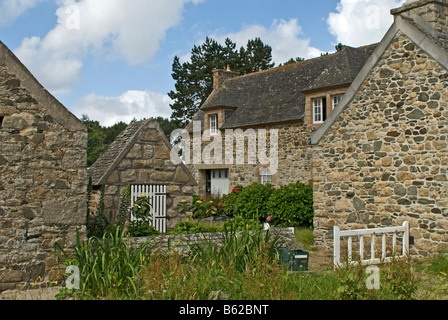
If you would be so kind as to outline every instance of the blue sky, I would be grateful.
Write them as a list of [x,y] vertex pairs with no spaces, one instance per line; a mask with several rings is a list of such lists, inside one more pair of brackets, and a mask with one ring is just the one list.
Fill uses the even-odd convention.
[[159,116],[170,117],[170,100],[166,93],[175,88],[171,75],[171,68],[174,55],[187,59],[194,44],[199,45],[209,36],[221,42],[227,37],[243,47],[249,39],[259,37],[273,48],[273,58],[277,65],[297,56],[311,58],[333,50],[338,42],[354,47],[379,42],[393,21],[389,11],[401,5],[405,0],[177,0],[0,0],[0,40],[9,47],[51,93],[78,117],[85,114],[104,125],[111,125],[117,122]]

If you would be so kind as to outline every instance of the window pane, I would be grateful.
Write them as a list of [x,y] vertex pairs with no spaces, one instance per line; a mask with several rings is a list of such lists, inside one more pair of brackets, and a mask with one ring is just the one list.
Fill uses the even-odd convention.
[[270,171],[269,168],[261,168],[260,171],[260,183],[263,184],[271,184],[272,182],[272,176]]
[[314,98],[313,103],[314,122],[315,123],[323,122],[322,121],[322,99],[315,99]]
[[217,134],[218,132],[218,126],[217,119],[217,115],[210,115],[210,133],[213,134]]

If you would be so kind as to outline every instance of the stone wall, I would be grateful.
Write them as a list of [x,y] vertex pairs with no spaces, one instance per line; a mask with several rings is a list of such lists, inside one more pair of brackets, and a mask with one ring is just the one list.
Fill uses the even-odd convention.
[[[310,125],[304,125],[301,121],[261,127],[254,127],[255,133],[259,129],[266,129],[266,137],[267,151],[266,156],[270,157],[270,133],[272,129],[278,130],[278,166],[277,171],[272,178],[272,184],[276,186],[280,186],[298,182],[307,183],[311,183],[312,177],[310,163],[314,146],[309,146],[307,142],[311,133],[315,130],[316,126]],[[236,164],[237,154],[238,149],[235,138],[233,144],[234,164],[227,164],[225,158],[225,134],[222,138],[223,143],[222,160],[222,164],[200,164],[190,165],[190,169],[198,183],[197,191],[203,198],[205,195],[205,170],[210,169],[220,169],[224,168],[229,170],[229,177],[230,189],[238,185],[247,186],[255,182],[260,182],[260,168],[270,166],[260,164],[257,147],[255,155],[253,159],[253,165],[249,163],[248,139],[245,137],[244,160],[244,164]],[[202,141],[202,150],[211,142]],[[191,152],[193,156],[194,151],[192,148]]]
[[[129,239],[131,248],[138,248],[149,241],[150,244],[151,252],[161,252],[163,255],[171,252],[176,252],[182,255],[189,255],[191,251],[190,247],[199,244],[206,242],[210,242],[217,246],[221,245],[225,233],[219,232],[217,233],[180,234],[178,235],[163,235],[147,237],[137,237]],[[277,247],[283,247],[293,251],[303,251],[303,244],[299,243],[295,238],[293,228],[271,228],[270,231],[271,235],[271,239],[279,238],[277,245]]]
[[332,226],[337,225],[344,229],[352,229],[401,225],[405,220],[410,222],[410,235],[416,239],[410,254],[421,256],[447,249],[448,235],[448,131],[446,124],[448,113],[448,72],[403,34],[398,33],[378,63],[367,77],[353,100],[339,116],[319,144],[321,149],[313,161],[314,178],[315,238],[319,244],[330,247],[332,240]]
[[39,276],[45,280],[56,280],[60,278],[53,255],[53,247],[56,241],[63,246],[72,244],[75,240],[76,229],[80,230],[81,237],[85,232],[86,205],[85,194],[87,184],[86,167],[87,129],[44,89],[35,80],[21,64],[0,44],[2,55],[0,61],[0,292],[9,289],[24,289]]
[[395,15],[399,15],[410,18],[416,17],[420,17],[429,23],[439,32],[444,34],[448,34],[448,2],[445,0],[417,0],[403,5],[402,7],[395,9],[391,10],[391,13]]
[[156,128],[147,127],[114,169],[110,172],[105,181],[105,188],[104,199],[105,207],[104,212],[107,217],[111,211],[115,217],[117,215],[120,202],[122,189],[130,185],[149,185],[153,184],[162,185],[167,185],[167,229],[169,230],[175,226],[182,218],[178,209],[178,205],[181,200],[191,200],[191,197],[194,193],[194,181],[190,178],[189,174],[182,166],[173,164],[170,158],[170,150]]

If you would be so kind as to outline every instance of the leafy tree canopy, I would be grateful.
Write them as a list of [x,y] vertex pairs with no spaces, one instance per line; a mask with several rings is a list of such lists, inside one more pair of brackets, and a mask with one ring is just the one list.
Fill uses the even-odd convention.
[[[115,139],[119,134],[127,128],[127,124],[123,122],[119,122],[109,127],[101,126],[99,122],[89,119],[88,115],[83,114],[81,120],[88,129],[88,137],[87,160],[87,165],[91,166],[98,158],[102,156],[108,147]],[[149,119],[153,119],[156,120],[165,134],[168,138],[173,130],[179,128],[178,122],[161,117],[153,117]],[[132,120],[136,122],[136,119]]]

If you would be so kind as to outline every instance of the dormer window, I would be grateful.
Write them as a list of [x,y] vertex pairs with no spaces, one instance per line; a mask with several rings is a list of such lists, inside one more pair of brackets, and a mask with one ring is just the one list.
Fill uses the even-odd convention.
[[332,109],[334,110],[338,104],[339,104],[342,99],[343,95],[336,95],[332,97]]
[[313,123],[318,124],[318,123],[322,123],[326,120],[327,116],[327,106],[326,98],[318,98],[312,100],[313,112]]
[[261,168],[260,171],[260,183],[264,185],[268,184],[272,184],[272,176],[271,172],[269,168]]
[[210,134],[213,135],[217,135],[219,131],[218,130],[218,115],[216,114],[214,114],[209,116],[210,126]]

